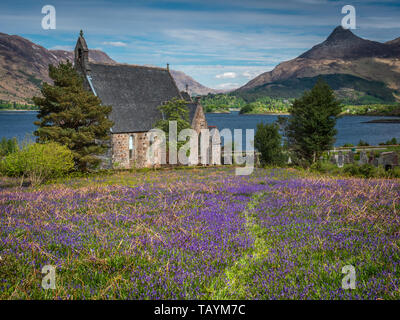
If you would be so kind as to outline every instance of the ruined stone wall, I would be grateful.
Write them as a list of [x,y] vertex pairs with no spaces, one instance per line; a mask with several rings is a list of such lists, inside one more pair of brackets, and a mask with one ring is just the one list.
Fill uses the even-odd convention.
[[[112,162],[114,168],[124,169],[137,168],[143,168],[147,167],[160,166],[162,158],[167,156],[162,152],[161,148],[154,148],[153,156],[153,160],[148,159],[148,151],[150,147],[150,135],[146,132],[140,132],[138,133],[120,133],[112,134],[111,144]],[[192,128],[199,133],[201,129],[208,129],[207,123],[203,109],[201,105],[198,105],[192,123]],[[133,135],[134,149],[133,147],[132,157],[130,157],[129,146],[129,137]]]
[[[156,148],[154,154],[154,161],[150,161],[148,158],[148,150],[150,146],[150,142],[148,133],[144,132],[138,133],[132,133],[112,134],[112,160],[114,167],[121,169],[140,168],[150,167],[157,166],[161,163],[161,151]],[[132,157],[130,157],[129,146],[129,137],[133,135],[133,144]]]
[[198,133],[200,133],[200,130],[203,129],[208,129],[208,127],[203,108],[200,104],[198,104],[194,117],[192,121],[192,128]]
[[123,134],[112,134],[112,161],[114,168],[122,169],[126,169],[130,168],[129,155],[129,134],[121,133]]

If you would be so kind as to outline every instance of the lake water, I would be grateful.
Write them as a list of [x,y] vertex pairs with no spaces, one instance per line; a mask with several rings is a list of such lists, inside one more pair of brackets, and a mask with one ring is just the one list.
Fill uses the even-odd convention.
[[[338,119],[337,124],[338,134],[335,146],[340,146],[346,143],[351,143],[356,145],[361,139],[372,145],[376,145],[380,142],[385,142],[394,137],[400,140],[400,124],[364,123],[368,121],[377,119],[388,118],[386,117],[354,116],[346,116]],[[37,120],[36,115],[37,113],[33,111],[22,112],[8,111],[0,111],[0,137],[17,137],[20,142],[26,139],[34,140],[33,132],[35,129],[33,122]],[[277,115],[239,115],[237,111],[230,114],[206,114],[208,125],[215,126],[221,130],[225,128],[232,129],[255,129],[258,123],[262,122],[267,123],[271,123],[277,120]]]

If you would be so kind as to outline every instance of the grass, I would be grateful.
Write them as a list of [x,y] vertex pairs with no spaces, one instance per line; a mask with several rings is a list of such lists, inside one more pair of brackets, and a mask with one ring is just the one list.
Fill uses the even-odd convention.
[[[205,169],[123,172],[96,176],[72,177],[56,183],[34,188],[13,187],[7,183],[0,186],[0,299],[292,299],[399,299],[399,272],[400,180],[341,178],[330,178],[306,175],[293,169],[258,169],[250,176],[234,176],[234,168],[210,168]],[[41,286],[43,265],[56,265],[56,290],[44,290]],[[350,264],[356,268],[356,290],[342,290],[342,267]]]

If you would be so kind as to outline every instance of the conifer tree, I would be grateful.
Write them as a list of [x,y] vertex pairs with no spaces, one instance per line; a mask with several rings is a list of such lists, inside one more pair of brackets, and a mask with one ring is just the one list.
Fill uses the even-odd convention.
[[294,155],[294,160],[299,164],[305,166],[316,162],[323,152],[332,148],[337,132],[335,128],[336,121],[341,109],[340,102],[335,98],[333,90],[320,78],[311,91],[306,91],[301,98],[295,100],[293,104],[289,109],[291,116],[285,129],[285,133],[287,140],[287,145]]
[[174,98],[169,101],[163,105],[159,106],[159,109],[163,115],[163,119],[158,121],[155,126],[167,133],[166,134],[168,137],[169,129],[169,121],[177,121],[177,134],[184,129],[190,128],[188,103],[184,100],[176,98]]
[[44,83],[41,92],[43,97],[34,97],[33,101],[39,107],[38,120],[34,123],[40,127],[33,133],[38,137],[37,141],[41,143],[51,141],[57,142],[68,147],[73,152],[76,169],[83,171],[95,168],[100,162],[98,155],[104,154],[108,147],[106,143],[110,138],[109,133],[113,123],[107,118],[111,111],[111,106],[101,106],[101,100],[83,87],[83,78],[78,74],[69,61],[66,63],[61,63],[57,67],[49,65],[49,75],[54,83],[53,85]]
[[257,150],[261,153],[260,160],[261,164],[266,165],[282,165],[284,162],[284,156],[281,143],[282,142],[282,138],[279,132],[279,126],[276,124],[268,124],[258,123],[257,128],[254,140],[254,145]]

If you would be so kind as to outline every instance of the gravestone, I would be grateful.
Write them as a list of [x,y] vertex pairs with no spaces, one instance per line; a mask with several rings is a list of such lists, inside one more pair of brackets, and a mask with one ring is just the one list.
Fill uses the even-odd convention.
[[354,153],[351,151],[345,154],[345,164],[353,164],[354,162]]
[[343,167],[344,165],[344,156],[342,151],[339,151],[338,155],[337,164],[339,168]]
[[359,164],[362,165],[367,164],[368,162],[368,157],[365,151],[361,151],[360,153],[360,157]]

